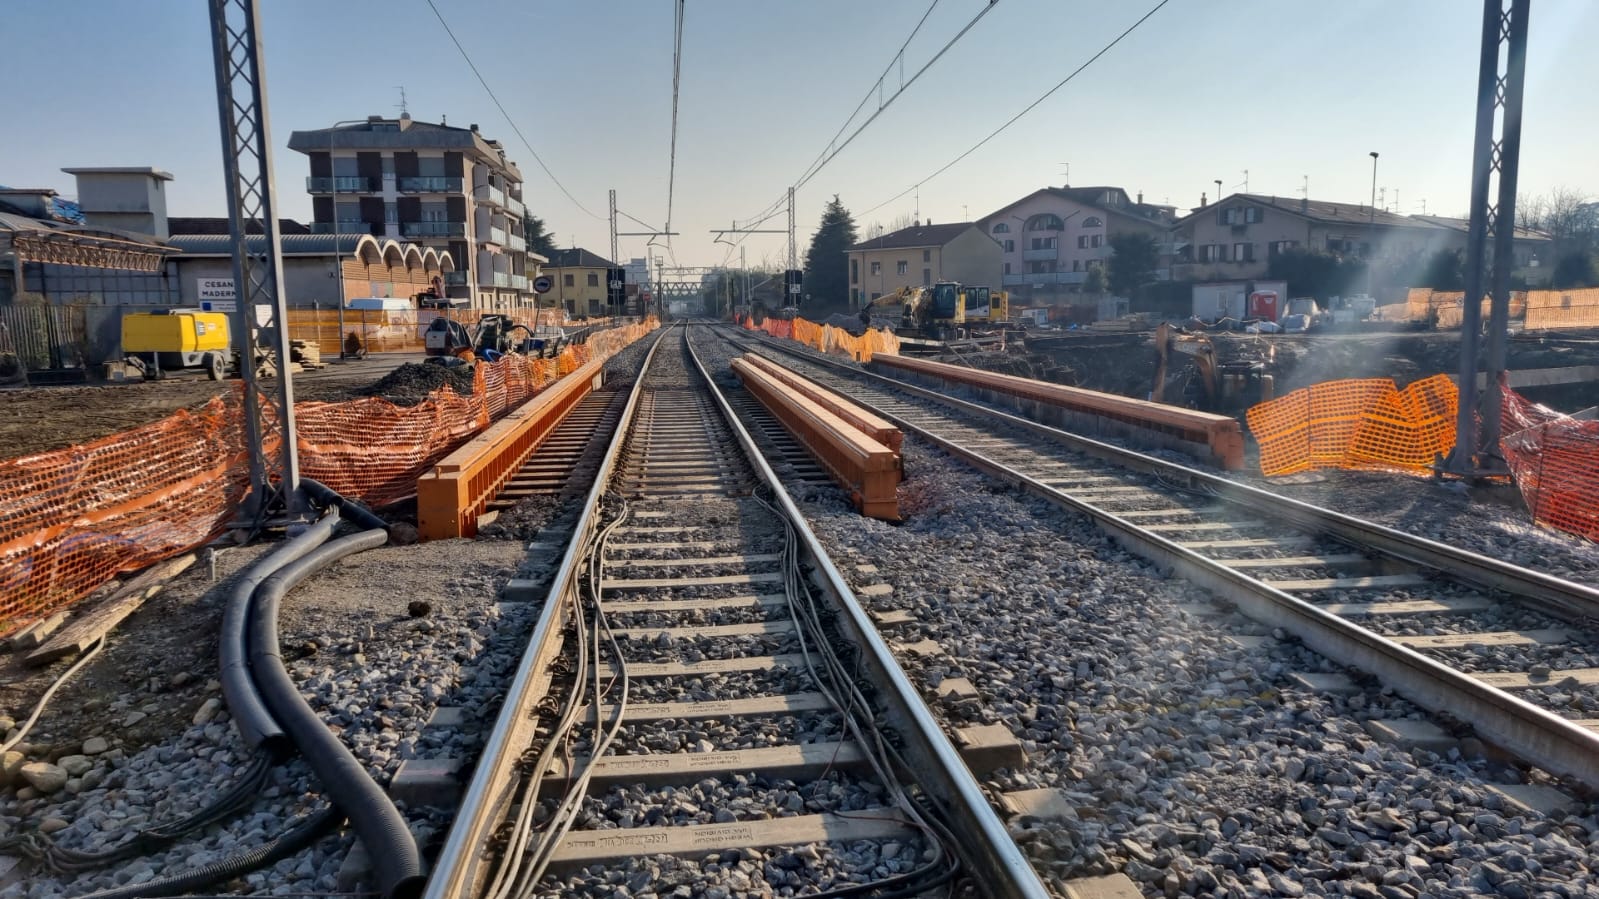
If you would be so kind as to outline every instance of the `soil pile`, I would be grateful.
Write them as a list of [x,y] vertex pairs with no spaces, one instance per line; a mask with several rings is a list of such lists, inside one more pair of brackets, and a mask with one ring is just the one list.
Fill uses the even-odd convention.
[[362,395],[379,397],[400,406],[414,406],[425,400],[431,392],[447,385],[458,394],[470,396],[473,391],[473,377],[471,369],[465,366],[447,367],[439,365],[422,363],[407,363],[398,367],[376,382],[360,391]]

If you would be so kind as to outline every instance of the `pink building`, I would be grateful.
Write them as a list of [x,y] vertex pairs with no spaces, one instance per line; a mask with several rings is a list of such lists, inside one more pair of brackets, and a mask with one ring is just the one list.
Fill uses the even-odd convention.
[[983,217],[975,223],[1002,246],[1003,284],[1016,300],[1037,305],[1067,302],[1078,292],[1091,266],[1104,264],[1111,256],[1110,239],[1115,234],[1132,232],[1148,234],[1156,240],[1165,256],[1169,249],[1169,228],[1175,217],[1174,207],[1143,203],[1141,193],[1135,202],[1121,187],[1074,187],[1045,187]]

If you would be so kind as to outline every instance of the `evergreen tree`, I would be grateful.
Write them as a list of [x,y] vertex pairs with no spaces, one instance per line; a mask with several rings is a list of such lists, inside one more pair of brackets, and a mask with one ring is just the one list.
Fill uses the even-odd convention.
[[825,208],[818,228],[813,237],[805,258],[804,292],[812,296],[810,313],[814,314],[821,310],[844,310],[850,308],[846,250],[858,241],[856,227],[852,217],[836,194]]
[[527,241],[529,251],[548,257],[557,249],[549,232],[542,219],[529,213],[524,213],[524,235]]
[[1156,270],[1159,259],[1158,243],[1151,235],[1137,233],[1119,233],[1111,236],[1109,240],[1113,253],[1109,261],[1108,286],[1111,293],[1118,297],[1131,298],[1140,287],[1156,280]]

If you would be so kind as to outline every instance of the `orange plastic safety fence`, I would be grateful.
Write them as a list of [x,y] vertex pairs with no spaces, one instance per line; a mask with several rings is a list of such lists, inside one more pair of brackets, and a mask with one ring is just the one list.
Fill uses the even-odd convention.
[[1317,468],[1386,468],[1411,471],[1425,470],[1439,453],[1453,448],[1457,393],[1449,377],[1440,375],[1416,382],[1401,391],[1388,379],[1355,379],[1323,382],[1251,408],[1246,418],[1259,447],[1262,473],[1270,476],[1285,475]]
[[773,336],[794,340],[825,353],[836,353],[849,356],[859,362],[868,362],[875,353],[898,355],[900,344],[898,338],[886,329],[875,330],[869,329],[861,336],[854,335],[844,329],[829,325],[820,325],[801,318],[791,320],[767,318],[758,327],[749,319],[743,319],[743,327],[748,330],[761,330]]
[[[205,543],[222,531],[249,488],[240,399],[217,397],[197,412],[182,410],[162,420],[75,447],[0,462],[0,637],[78,600],[122,572],[138,569]],[[377,507],[414,495],[417,474],[491,421],[590,359],[607,358],[659,325],[652,319],[592,335],[587,344],[568,347],[556,359],[542,360],[513,356],[476,367],[470,397],[444,386],[413,407],[400,407],[376,397],[337,403],[301,403],[296,406],[301,472],[345,495]]]
[[1533,403],[1506,389],[1502,401],[1504,433],[1500,443],[1508,466],[1535,522],[1599,541],[1599,421],[1576,420]]
[[198,411],[180,411],[160,421],[66,449],[0,461],[0,637],[75,600],[121,573],[137,569],[207,542],[221,532],[248,486],[239,407],[218,397]]

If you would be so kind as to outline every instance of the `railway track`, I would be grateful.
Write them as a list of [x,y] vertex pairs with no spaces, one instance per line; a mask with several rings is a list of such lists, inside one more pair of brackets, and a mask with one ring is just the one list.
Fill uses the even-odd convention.
[[614,894],[615,889],[768,890],[918,893],[969,881],[994,897],[1048,895],[863,612],[688,346],[686,329],[668,328],[658,337],[625,403],[574,535],[428,887],[428,897]]
[[1405,697],[1464,726],[1522,760],[1591,788],[1599,787],[1599,646],[1591,623],[1599,616],[1599,590],[1318,508],[1171,462],[1082,437],[882,376],[775,341],[720,328],[722,339],[768,356],[848,396],[984,472],[1084,515],[1129,549],[1188,580],[1265,625],[1281,628],[1330,659],[1370,673]]

